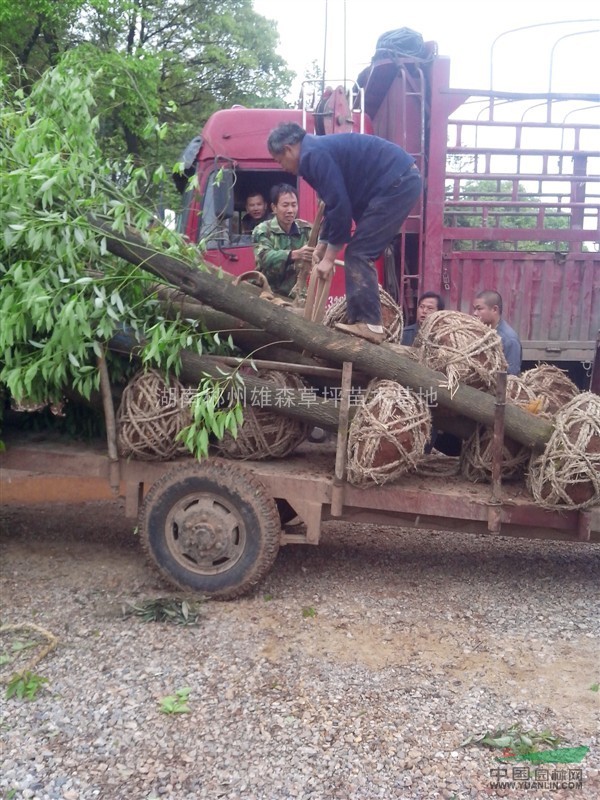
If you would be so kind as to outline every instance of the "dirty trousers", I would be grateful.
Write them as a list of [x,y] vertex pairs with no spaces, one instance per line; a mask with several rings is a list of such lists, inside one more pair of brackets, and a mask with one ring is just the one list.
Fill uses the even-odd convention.
[[344,253],[347,308],[348,323],[363,322],[376,325],[381,324],[381,307],[379,295],[377,271],[373,263],[398,233],[420,194],[422,186],[422,179],[417,169],[411,168],[384,194],[372,199],[357,224],[351,240]]

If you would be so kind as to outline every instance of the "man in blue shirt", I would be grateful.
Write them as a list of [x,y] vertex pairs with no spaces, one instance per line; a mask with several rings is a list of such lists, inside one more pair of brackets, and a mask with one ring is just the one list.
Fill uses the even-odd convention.
[[473,306],[474,316],[480,319],[485,324],[495,329],[501,339],[504,353],[508,365],[507,374],[518,375],[521,371],[522,347],[519,337],[512,327],[502,318],[503,306],[502,296],[496,291],[492,290],[484,290],[476,296]]
[[[332,272],[337,252],[347,244],[344,256],[348,324],[337,323],[336,328],[375,343],[380,343],[384,340],[377,272],[373,262],[398,233],[421,192],[422,180],[413,158],[400,147],[376,136],[360,134],[310,135],[296,123],[282,123],[270,133],[267,144],[270,153],[284,170],[304,178],[317,192],[325,204],[325,215],[314,257],[319,275],[325,279]],[[353,221],[356,225],[353,235],[351,231]]]

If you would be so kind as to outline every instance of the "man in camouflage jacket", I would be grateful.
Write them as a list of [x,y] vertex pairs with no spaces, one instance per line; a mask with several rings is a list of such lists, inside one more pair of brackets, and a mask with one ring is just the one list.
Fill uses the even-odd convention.
[[314,248],[307,245],[312,226],[307,222],[296,218],[298,210],[297,190],[289,184],[279,184],[271,189],[271,207],[274,214],[273,218],[259,224],[253,231],[253,242],[257,270],[265,275],[273,291],[284,296],[292,296],[298,273],[305,263],[311,265]]

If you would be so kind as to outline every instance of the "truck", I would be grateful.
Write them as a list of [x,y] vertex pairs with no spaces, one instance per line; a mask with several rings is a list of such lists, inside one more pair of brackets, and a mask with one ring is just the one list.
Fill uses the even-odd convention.
[[[425,193],[379,264],[381,285],[397,299],[408,320],[415,314],[417,296],[424,290],[440,291],[449,306],[468,312],[475,291],[492,286],[504,295],[508,315],[523,338],[525,357],[577,367],[584,378],[597,354],[596,333],[600,323],[600,258],[589,242],[598,241],[598,205],[590,188],[597,179],[598,153],[591,150],[592,127],[567,110],[558,121],[552,116],[561,103],[588,102],[590,98],[538,97],[449,89],[449,60],[438,55],[434,43],[425,43],[419,56],[380,53],[349,93],[343,85],[326,91],[315,104],[284,110],[234,108],[214,113],[185,154],[186,181],[180,227],[190,241],[201,243],[207,259],[236,276],[255,267],[251,238],[240,232],[245,196],[283,181],[297,184],[302,218],[314,220],[319,200],[308,185],[281,170],[266,149],[267,133],[281,121],[296,121],[318,136],[354,131],[387,137],[410,151],[425,177]],[[431,529],[596,544],[600,541],[600,507],[543,508],[517,483],[501,483],[505,401],[498,395],[494,407],[494,452],[491,484],[469,483],[457,474],[406,474],[401,481],[365,490],[346,481],[346,462],[353,376],[351,360],[343,360],[337,437],[320,444],[305,442],[291,455],[279,460],[247,460],[240,464],[214,455],[200,462],[189,456],[168,462],[119,457],[117,450],[115,414],[109,386],[102,387],[107,441],[82,444],[51,435],[8,433],[0,462],[0,494],[4,504],[74,503],[123,497],[126,517],[138,520],[139,537],[151,561],[175,587],[217,598],[235,598],[255,588],[273,566],[280,545],[318,545],[326,520],[420,528],[425,536]],[[190,266],[184,291],[202,278],[215,280],[223,297],[240,290]],[[343,295],[342,273],[338,270],[330,296]],[[526,116],[539,103],[547,119],[542,123]],[[148,266],[154,255],[141,248],[138,263]],[[511,145],[496,142],[510,131]],[[273,307],[271,318],[290,313]],[[549,145],[546,134],[557,136],[559,144]],[[296,514],[303,525],[287,525]],[[276,333],[290,322],[280,319]],[[357,340],[351,347],[372,346]]]
[[[281,181],[297,186],[300,218],[314,220],[319,198],[306,182],[282,171],[266,150],[267,134],[280,122],[295,121],[309,132],[327,136],[350,131],[380,136],[405,148],[414,158],[424,178],[424,194],[378,264],[380,284],[401,305],[406,323],[414,321],[418,296],[424,291],[434,290],[443,297],[447,308],[470,313],[477,292],[491,288],[501,292],[505,317],[519,334],[523,345],[523,369],[543,361],[565,369],[581,389],[590,387],[600,328],[600,216],[598,126],[592,115],[600,102],[600,95],[514,92],[450,88],[450,58],[438,54],[435,42],[422,42],[417,55],[379,47],[371,63],[350,86],[327,87],[315,103],[307,87],[295,109],[254,109],[238,106],[213,113],[187,151],[186,174],[195,176],[193,188],[184,188],[179,229],[192,242],[202,243],[207,260],[235,275],[255,268],[251,236],[240,233],[245,197],[251,191],[260,191],[268,198],[270,188]],[[331,286],[330,300],[344,294],[343,273],[339,270]]]

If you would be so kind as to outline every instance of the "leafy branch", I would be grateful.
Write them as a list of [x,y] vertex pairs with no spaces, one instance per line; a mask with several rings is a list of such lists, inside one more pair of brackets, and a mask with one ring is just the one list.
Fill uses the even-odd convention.
[[[148,188],[165,180],[162,165],[149,174],[128,158],[108,160],[102,157],[97,137],[102,122],[93,93],[102,74],[77,70],[66,61],[43,75],[27,95],[20,88],[13,93],[7,84],[0,86],[0,149],[7,169],[0,201],[0,315],[0,349],[3,353],[0,380],[16,400],[59,401],[67,387],[88,398],[99,383],[97,360],[105,354],[113,335],[124,329],[138,338],[143,364],[179,374],[182,348],[198,353],[232,349],[216,335],[205,332],[197,322],[163,316],[147,274],[108,253],[105,242],[89,222],[90,214],[108,220],[116,235],[134,229],[152,247],[203,268],[198,249],[189,245],[180,235],[159,224],[148,201]],[[242,417],[240,408],[221,412],[210,399],[209,379],[202,384],[188,438],[193,453],[206,454],[209,433],[220,437],[228,429],[236,433]],[[120,382],[128,377],[132,367],[115,356],[110,360],[111,378]],[[147,135],[157,135],[156,126],[148,120]],[[212,393],[220,394],[218,384]]]

